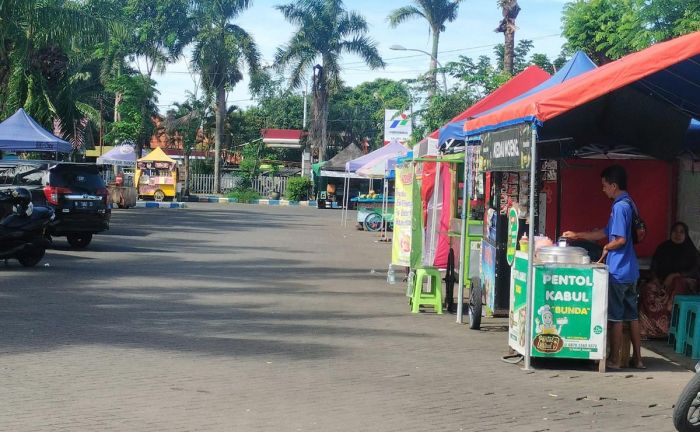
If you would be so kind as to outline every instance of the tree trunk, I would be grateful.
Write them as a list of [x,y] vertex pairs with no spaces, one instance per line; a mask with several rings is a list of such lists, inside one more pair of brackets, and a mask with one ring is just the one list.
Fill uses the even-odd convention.
[[215,146],[214,169],[214,193],[220,193],[220,162],[221,150],[224,132],[224,125],[226,113],[226,92],[224,83],[222,81],[217,88],[216,103],[216,113],[215,120],[216,124],[215,131]]
[[504,71],[512,76],[514,72],[514,59],[515,37],[515,25],[514,21],[509,21],[506,28],[504,34],[505,38],[504,51]]
[[114,115],[113,119],[115,123],[121,121],[121,115],[119,111],[119,107],[121,102],[123,99],[123,93],[118,91],[116,93],[115,91],[114,111]]
[[432,29],[433,36],[432,39],[432,47],[430,65],[430,84],[428,96],[431,98],[437,93],[437,61],[440,33],[439,29]]
[[190,151],[185,151],[184,156],[184,169],[185,173],[184,186],[183,195],[187,197],[190,195]]
[[314,76],[312,115],[312,122],[310,132],[310,138],[312,145],[318,148],[319,157],[318,162],[326,161],[327,152],[327,140],[328,98],[326,86],[326,77],[322,68],[321,72]]

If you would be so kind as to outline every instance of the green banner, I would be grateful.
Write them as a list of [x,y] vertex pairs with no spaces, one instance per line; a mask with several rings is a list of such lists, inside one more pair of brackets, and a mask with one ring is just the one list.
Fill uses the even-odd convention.
[[514,258],[514,262],[511,273],[509,327],[509,346],[519,353],[525,355],[526,351],[525,345],[527,332],[526,327],[527,311],[526,307],[527,301],[527,287],[528,255],[524,252],[516,252]]
[[587,359],[602,359],[605,352],[605,334],[607,303],[607,271],[602,267],[561,266],[535,266],[532,320],[532,356],[544,357],[578,358]]
[[516,250],[518,238],[517,237],[519,229],[519,223],[518,214],[517,210],[513,207],[511,207],[508,212],[508,233],[506,253],[507,264],[512,266]]
[[481,135],[482,140],[481,151],[481,155],[483,158],[483,169],[489,171],[493,170],[510,171],[524,171],[529,169],[530,165],[530,159],[532,135],[530,125],[526,123],[485,133]]

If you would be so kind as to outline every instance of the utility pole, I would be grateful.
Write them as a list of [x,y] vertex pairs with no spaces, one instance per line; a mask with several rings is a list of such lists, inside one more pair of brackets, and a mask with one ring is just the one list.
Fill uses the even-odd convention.
[[103,154],[103,101],[102,96],[100,93],[99,100],[100,109],[99,128],[99,143],[100,151],[99,153],[101,157]]

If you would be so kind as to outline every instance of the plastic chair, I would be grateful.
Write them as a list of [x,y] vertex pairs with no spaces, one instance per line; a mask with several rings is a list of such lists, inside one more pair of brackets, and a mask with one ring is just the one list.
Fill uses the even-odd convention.
[[677,295],[674,298],[671,320],[669,327],[669,332],[668,343],[674,346],[674,351],[677,353],[683,353],[685,348],[687,329],[687,319],[689,307],[700,302],[700,295]]
[[687,313],[687,328],[685,334],[685,341],[683,347],[683,355],[689,355],[694,359],[700,358],[700,324],[698,321],[698,317],[700,314],[700,303],[695,302],[688,305],[686,315]]
[[[437,314],[442,314],[442,295],[441,276],[439,270],[434,267],[422,267],[416,269],[415,283],[413,289],[413,293],[411,297],[412,309],[412,313],[419,313],[419,309],[421,305],[431,305]],[[423,291],[423,282],[427,277],[430,281],[430,291],[427,292]]]

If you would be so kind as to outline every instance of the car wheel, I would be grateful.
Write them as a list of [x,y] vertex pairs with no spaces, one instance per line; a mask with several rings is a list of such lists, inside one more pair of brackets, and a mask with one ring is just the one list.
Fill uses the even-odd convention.
[[67,240],[70,245],[74,248],[81,249],[87,247],[91,241],[93,235],[89,233],[73,233],[67,235]]
[[160,202],[161,202],[164,200],[165,196],[164,192],[161,190],[156,190],[153,196],[155,201]]
[[45,248],[41,247],[33,247],[16,256],[21,265],[25,267],[32,267],[39,263],[45,254]]

